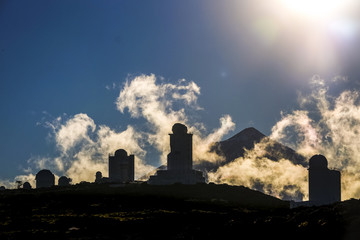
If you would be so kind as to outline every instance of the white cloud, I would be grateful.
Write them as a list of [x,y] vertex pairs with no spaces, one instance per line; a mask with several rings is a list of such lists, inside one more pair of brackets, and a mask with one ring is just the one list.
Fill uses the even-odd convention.
[[243,157],[240,157],[229,163],[221,167],[215,172],[208,173],[209,181],[234,185],[242,185],[254,189],[260,190],[267,194],[269,194],[281,198],[285,197],[300,200],[307,197],[307,185],[306,181],[307,177],[307,171],[303,166],[294,164],[290,161],[286,159],[281,159],[278,161],[269,160],[266,156],[266,149],[274,143],[266,137],[260,143],[255,144],[253,149],[249,150],[246,149]]
[[[221,123],[221,127],[208,136],[201,136],[201,130],[205,130],[202,124],[191,122],[186,114],[186,110],[190,109],[201,110],[197,103],[197,98],[200,93],[200,87],[193,82],[188,83],[183,78],[175,84],[167,83],[157,83],[156,75],[140,75],[131,80],[126,82],[124,87],[121,91],[116,103],[119,111],[124,112],[127,108],[132,117],[145,119],[151,127],[150,131],[146,133],[148,142],[159,150],[162,154],[161,160],[163,164],[166,163],[166,157],[169,152],[169,135],[167,134],[171,132],[172,125],[178,122],[186,124],[190,131],[194,133],[194,161],[201,159],[203,160],[214,161],[222,158],[214,154],[207,153],[212,140],[220,140],[225,134],[234,129],[234,124],[228,115],[220,119]],[[182,106],[175,110],[175,105]],[[200,125],[200,129],[196,128]]]
[[[189,117],[188,110],[195,111],[202,109],[197,105],[197,99],[200,94],[200,87],[193,82],[188,82],[182,79],[176,83],[167,83],[162,79],[157,79],[155,75],[141,75],[127,80],[116,101],[116,106],[121,113],[126,114],[126,109],[131,117],[144,120],[146,127],[139,130],[131,124],[124,131],[117,131],[105,125],[97,125],[94,120],[84,113],[77,114],[73,116],[62,116],[45,124],[51,129],[51,136],[55,143],[59,154],[54,157],[33,157],[28,161],[32,169],[38,169],[47,168],[59,175],[66,175],[73,179],[74,183],[82,181],[94,181],[95,171],[102,171],[106,177],[108,166],[108,154],[113,153],[116,149],[123,148],[130,154],[135,154],[136,164],[136,177],[141,177],[155,168],[148,163],[146,148],[152,146],[160,152],[162,164],[166,162],[166,157],[169,152],[169,136],[173,123],[180,122],[186,124],[190,132],[194,133],[194,163],[206,160],[215,163],[222,161],[223,157],[207,152],[213,142],[220,141],[222,137],[234,129],[235,125],[229,115],[224,115],[220,120],[220,127],[208,134],[204,124],[192,121]],[[354,197],[360,198],[360,179],[359,175],[360,167],[360,101],[359,91],[344,91],[338,97],[329,96],[327,83],[318,76],[314,76],[311,81],[313,92],[309,95],[299,94],[299,109],[287,114],[282,113],[282,119],[274,125],[270,138],[291,147],[308,158],[317,153],[325,155],[329,162],[329,167],[338,169],[342,171],[342,191],[343,199]],[[262,190],[267,193],[280,197],[287,196],[297,197],[302,195],[307,197],[307,170],[302,166],[293,164],[287,159],[281,159],[276,162],[266,158],[266,148],[273,142],[265,140],[255,145],[254,150],[245,150],[245,156],[219,168],[217,172],[209,173],[209,180],[214,182],[242,185]],[[34,184],[34,174],[18,176],[18,179],[27,180]],[[15,186],[9,180],[1,183],[7,186]]]
[[[147,129],[138,130],[130,124],[124,131],[116,131],[105,125],[97,125],[94,120],[85,113],[80,113],[73,116],[61,116],[44,124],[51,129],[50,137],[55,143],[58,154],[54,157],[32,157],[28,162],[33,169],[49,169],[59,176],[65,175],[73,179],[73,184],[82,181],[94,181],[96,172],[101,171],[105,177],[108,172],[108,155],[113,153],[120,148],[125,149],[129,154],[135,154],[135,178],[141,177],[154,169],[148,162],[145,149],[150,146],[155,147],[161,154],[161,162],[166,163],[166,157],[169,152],[169,136],[173,123],[180,122],[188,125],[190,131],[196,133],[194,137],[194,160],[218,161],[222,159],[214,153],[208,153],[209,148],[213,141],[217,141],[234,128],[234,124],[227,114],[220,119],[220,128],[215,130],[208,136],[203,136],[202,132],[206,130],[202,123],[194,123],[189,120],[186,114],[187,109],[201,110],[197,103],[197,98],[200,93],[200,87],[193,82],[188,82],[182,79],[175,83],[165,83],[162,78],[158,84],[155,75],[141,75],[132,79],[128,79],[124,86],[121,90],[116,102],[118,110],[123,113],[128,110],[132,118],[141,118],[145,120]],[[21,176],[22,179],[32,179],[33,175]],[[200,126],[199,130],[196,126]]]
[[142,176],[153,169],[153,167],[144,163],[145,152],[140,145],[143,135],[135,131],[133,127],[128,126],[126,130],[119,132],[110,129],[108,126],[102,125],[97,126],[92,118],[86,114],[82,113],[70,117],[65,121],[61,118],[57,118],[52,122],[46,124],[52,128],[52,136],[55,142],[59,155],[53,158],[47,157],[32,157],[28,162],[36,169],[48,169],[60,175],[65,175],[73,179],[73,183],[77,183],[81,181],[94,181],[96,172],[101,171],[105,177],[108,173],[108,155],[113,153],[120,148],[126,149],[127,153],[136,155],[135,161],[136,177]]
[[[312,81],[314,91],[308,96],[301,96],[300,102],[308,103],[302,106],[312,110],[313,118],[308,110],[295,111],[283,117],[273,128],[273,132],[272,137],[276,140],[292,146],[301,153],[309,158],[314,154],[322,154],[328,158],[330,168],[335,168],[342,171],[342,195],[344,200],[353,197],[360,198],[360,184],[357,184],[360,180],[359,174],[360,170],[360,160],[358,157],[360,153],[360,104],[359,91],[353,91],[345,90],[339,96],[335,97],[328,94],[328,87],[322,79],[317,76]],[[295,141],[287,137],[292,134],[296,135]]]
[[223,136],[235,129],[235,124],[229,115],[226,115],[220,118],[220,127],[214,130],[213,132],[206,136],[202,136],[200,131],[194,127],[189,129],[194,133],[193,138],[194,147],[193,154],[195,164],[201,161],[206,161],[214,163],[217,163],[225,160],[223,157],[218,155],[214,152],[209,152],[211,146],[214,143],[222,140]]
[[[273,126],[270,138],[291,147],[308,159],[315,154],[323,154],[328,160],[330,168],[340,170],[342,175],[342,199],[360,198],[360,151],[360,92],[344,90],[337,98],[328,94],[328,83],[319,76],[314,76],[310,83],[313,90],[310,95],[299,95],[300,110],[295,110],[288,114],[282,114],[282,119]],[[245,156],[234,161],[222,167],[216,172],[209,174],[209,179],[213,181],[246,186],[255,188],[260,184],[265,192],[279,197],[284,194],[296,197],[299,193],[307,198],[308,194],[307,183],[307,170],[302,166],[296,165],[285,159],[275,162],[265,157],[265,149],[270,142],[262,141],[251,150],[246,150]],[[337,77],[342,80],[345,78]]]
[[74,118],[69,119],[64,125],[60,125],[60,129],[55,129],[55,134],[56,142],[58,146],[62,152],[66,153],[76,145],[85,141],[89,144],[94,144],[89,135],[89,132],[93,133],[96,128],[94,121],[84,113],[81,113],[74,116]]

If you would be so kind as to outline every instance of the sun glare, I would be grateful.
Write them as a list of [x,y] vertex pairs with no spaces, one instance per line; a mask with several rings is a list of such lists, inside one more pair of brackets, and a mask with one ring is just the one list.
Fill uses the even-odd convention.
[[346,8],[351,0],[282,0],[283,4],[287,9],[292,11],[305,17],[308,17],[322,19],[326,19],[334,16],[340,12],[345,8]]

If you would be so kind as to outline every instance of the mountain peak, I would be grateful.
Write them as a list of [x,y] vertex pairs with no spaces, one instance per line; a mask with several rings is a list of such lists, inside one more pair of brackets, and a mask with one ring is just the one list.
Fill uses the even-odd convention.
[[229,162],[239,157],[244,155],[245,149],[252,149],[256,143],[260,142],[266,136],[256,129],[251,127],[245,129],[228,139],[220,142],[214,143],[210,151],[214,151],[218,154],[224,156],[226,160],[225,162]]
[[294,162],[292,163],[306,165],[304,157],[298,154],[292,149],[285,146],[277,142],[270,139],[265,135],[253,127],[248,128],[244,129],[235,135],[228,139],[214,144],[212,150],[218,154],[224,156],[226,160],[225,163],[232,161],[237,158],[244,156],[245,149],[253,149],[255,145],[260,142],[266,137],[272,143],[264,149],[267,151],[266,157],[272,160],[276,161],[282,158],[288,159]]
[[243,130],[227,140],[224,141],[249,141],[258,142],[263,138],[267,136],[265,135],[253,127],[249,127],[244,129]]

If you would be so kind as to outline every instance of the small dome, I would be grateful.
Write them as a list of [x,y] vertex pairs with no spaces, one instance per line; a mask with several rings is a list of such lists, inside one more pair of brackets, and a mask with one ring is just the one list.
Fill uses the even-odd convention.
[[311,157],[309,161],[309,168],[312,169],[327,169],[328,163],[327,159],[322,155],[315,155]]
[[23,189],[31,189],[32,187],[30,183],[29,182],[25,182],[23,185]]
[[173,133],[176,134],[186,134],[187,132],[187,127],[183,124],[179,123],[175,123],[172,128]]
[[127,152],[123,149],[119,149],[115,151],[115,156],[120,157],[122,158],[127,157]]
[[61,176],[59,179],[59,181],[67,181],[69,179],[65,176]]
[[65,176],[61,176],[58,180],[58,185],[61,186],[66,186],[70,185],[71,179]]
[[41,177],[39,178],[44,177],[52,177],[54,176],[50,170],[44,169],[42,170],[41,170],[36,174],[36,178]]

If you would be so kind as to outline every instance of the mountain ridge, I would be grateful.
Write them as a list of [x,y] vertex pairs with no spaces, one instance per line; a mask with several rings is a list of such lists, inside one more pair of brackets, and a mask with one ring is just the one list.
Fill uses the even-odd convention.
[[[267,141],[266,149],[266,153],[264,156],[273,161],[277,161],[283,158],[290,160],[293,164],[299,164],[307,168],[307,163],[305,158],[299,154],[294,150],[282,144],[271,139],[260,131],[253,127],[249,127],[242,130],[231,137],[222,141],[213,143],[210,148],[209,152],[214,152],[220,156],[224,157],[226,161],[217,162],[215,163],[206,161],[206,159],[200,162],[194,163],[194,169],[195,169],[207,172],[212,172],[216,171],[219,167],[223,166],[235,160],[236,158],[243,157],[245,153],[245,149],[250,150],[254,148],[254,146],[262,141]],[[153,171],[139,178],[138,180],[146,180],[152,175],[156,174],[156,170],[166,169],[166,165],[161,165]]]
[[307,164],[304,157],[299,154],[294,150],[272,139],[259,131],[255,127],[250,127],[244,129],[238,133],[231,137],[225,140],[218,142],[214,143],[210,149],[211,152],[215,152],[219,155],[225,157],[225,161],[223,164],[229,163],[239,157],[243,157],[245,153],[245,149],[250,150],[254,148],[255,144],[259,143],[263,140],[266,144],[265,148],[266,152],[265,157],[269,158],[270,160],[277,161],[283,158],[287,159],[296,164],[300,164],[306,166]]

